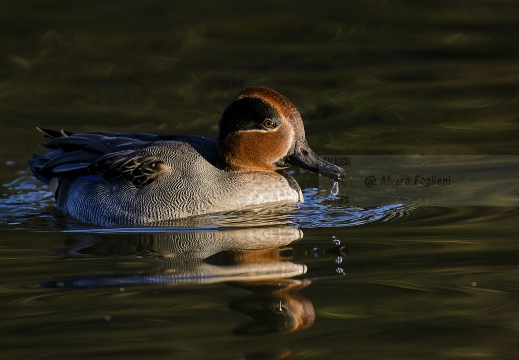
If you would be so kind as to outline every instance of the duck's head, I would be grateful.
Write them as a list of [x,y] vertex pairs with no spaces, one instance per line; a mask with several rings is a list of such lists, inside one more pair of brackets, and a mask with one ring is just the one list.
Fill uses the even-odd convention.
[[218,160],[221,167],[228,171],[241,173],[259,171],[271,172],[294,165],[314,173],[340,180],[345,177],[343,169],[326,161],[320,157],[311,149],[307,143],[302,119],[296,107],[286,98],[272,89],[264,87],[251,87],[243,90],[235,96],[233,100],[226,108],[219,123],[218,148]]

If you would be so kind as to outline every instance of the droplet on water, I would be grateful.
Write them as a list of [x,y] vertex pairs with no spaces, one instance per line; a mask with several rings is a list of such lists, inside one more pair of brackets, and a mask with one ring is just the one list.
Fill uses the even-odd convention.
[[335,180],[331,189],[330,192],[332,195],[337,196],[339,192],[339,182],[336,180]]
[[282,303],[280,300],[279,303],[275,305],[274,306],[272,309],[274,312],[280,313],[283,312],[283,308]]

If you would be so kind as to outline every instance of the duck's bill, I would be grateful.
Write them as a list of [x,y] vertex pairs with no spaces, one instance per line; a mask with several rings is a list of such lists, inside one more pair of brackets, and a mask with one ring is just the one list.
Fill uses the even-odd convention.
[[317,155],[308,145],[305,141],[300,140],[296,144],[295,149],[293,154],[287,158],[288,162],[293,165],[301,167],[301,168],[317,174],[337,180],[341,180],[345,178],[345,171],[340,167],[328,162]]

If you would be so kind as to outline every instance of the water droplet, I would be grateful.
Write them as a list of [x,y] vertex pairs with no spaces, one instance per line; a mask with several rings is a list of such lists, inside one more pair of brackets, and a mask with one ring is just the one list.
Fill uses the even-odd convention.
[[339,275],[340,274],[344,275],[345,273],[343,269],[341,268],[337,268],[336,271]]
[[107,322],[111,321],[112,317],[110,316],[105,316],[105,318],[104,318]]
[[472,287],[476,287],[477,285],[477,283],[476,282],[472,282],[471,285]]
[[330,192],[332,195],[337,196],[339,192],[339,182],[336,180],[335,180],[331,189]]
[[124,286],[123,288],[122,286],[120,289],[121,292],[124,292],[125,290]]
[[275,304],[272,308],[272,312],[273,311],[277,313],[279,313],[283,312],[283,308],[282,303],[280,300],[279,303]]
[[342,256],[338,256],[335,261],[336,264],[342,264],[343,260]]
[[342,242],[338,239],[334,239],[331,241],[335,244],[333,245],[339,246],[341,243]]

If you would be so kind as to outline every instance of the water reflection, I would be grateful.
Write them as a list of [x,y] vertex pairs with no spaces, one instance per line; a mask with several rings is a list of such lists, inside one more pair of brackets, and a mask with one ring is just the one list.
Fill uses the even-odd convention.
[[[187,231],[152,233],[118,233],[114,234],[70,233],[63,247],[55,251],[56,255],[68,258],[94,258],[110,260],[109,266],[123,262],[134,261],[139,266],[131,266],[129,271],[121,271],[119,265],[117,271],[101,274],[90,274],[71,276],[39,283],[41,288],[85,289],[112,287],[148,286],[198,285],[224,282],[248,291],[247,295],[228,300],[229,309],[247,316],[252,320],[235,328],[234,335],[258,335],[272,333],[288,333],[308,328],[314,323],[315,311],[312,303],[298,292],[312,283],[311,279],[302,277],[307,271],[307,265],[294,262],[290,244],[302,238],[302,231],[292,227],[268,227],[215,231]],[[337,243],[334,248],[323,250],[313,249],[309,256],[335,255],[340,247]]]
[[250,295],[245,297],[233,299],[229,304],[230,309],[248,316],[252,320],[234,329],[234,334],[239,335],[262,335],[270,333],[288,333],[309,328],[314,323],[315,317],[315,311],[312,302],[300,294],[299,290],[311,284],[310,279],[295,280],[297,279],[281,279],[277,280],[239,282],[234,284],[250,291]]
[[[80,233],[71,235],[62,249],[57,250],[56,254],[68,257],[104,257],[119,260],[153,260],[152,269],[145,272],[90,277],[71,278],[64,281],[51,283],[58,287],[89,287],[147,285],[160,284],[197,283],[256,280],[273,277],[282,278],[305,274],[306,266],[274,259],[266,261],[265,256],[274,250],[281,251],[282,247],[302,238],[302,232],[296,228],[284,227],[241,229],[222,231],[187,231],[155,233],[99,234]],[[238,254],[243,252],[242,261],[230,261],[226,254]]]

